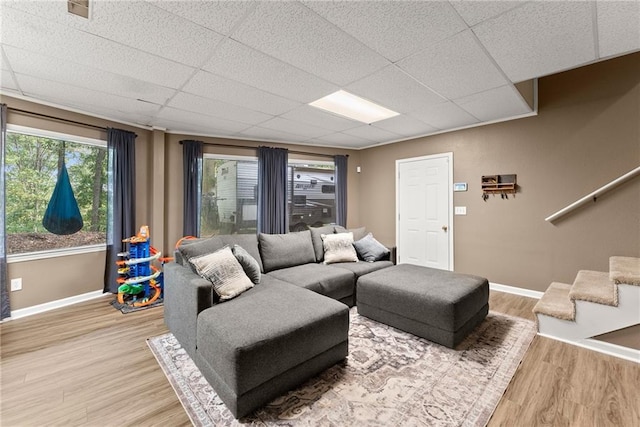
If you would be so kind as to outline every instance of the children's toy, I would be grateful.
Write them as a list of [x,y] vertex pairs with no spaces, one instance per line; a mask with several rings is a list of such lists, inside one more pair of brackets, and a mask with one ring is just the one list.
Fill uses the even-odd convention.
[[139,233],[135,236],[121,240],[129,245],[129,251],[117,254],[125,259],[116,262],[119,274],[123,276],[117,279],[119,284],[117,301],[121,304],[127,304],[136,307],[141,307],[149,305],[161,298],[163,290],[163,273],[150,263],[157,261],[162,261],[160,252],[150,245],[149,227],[145,225],[140,228]]

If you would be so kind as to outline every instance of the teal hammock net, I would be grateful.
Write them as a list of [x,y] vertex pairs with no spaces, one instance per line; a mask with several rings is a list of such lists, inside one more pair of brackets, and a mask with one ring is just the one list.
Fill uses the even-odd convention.
[[83,221],[69,178],[65,163],[63,161],[53,193],[43,218],[43,226],[52,233],[59,235],[65,235],[74,234],[83,228]]

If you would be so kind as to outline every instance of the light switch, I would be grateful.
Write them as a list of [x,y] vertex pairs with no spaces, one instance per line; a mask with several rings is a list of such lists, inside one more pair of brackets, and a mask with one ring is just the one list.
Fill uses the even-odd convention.
[[455,206],[455,215],[466,215],[466,206]]

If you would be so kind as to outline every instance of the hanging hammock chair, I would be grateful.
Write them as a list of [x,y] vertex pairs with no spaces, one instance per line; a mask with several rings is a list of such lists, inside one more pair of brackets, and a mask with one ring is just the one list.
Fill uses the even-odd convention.
[[57,181],[51,198],[43,218],[43,226],[52,233],[59,235],[65,235],[74,234],[83,228],[83,221],[69,178],[65,162],[63,161],[59,172]]

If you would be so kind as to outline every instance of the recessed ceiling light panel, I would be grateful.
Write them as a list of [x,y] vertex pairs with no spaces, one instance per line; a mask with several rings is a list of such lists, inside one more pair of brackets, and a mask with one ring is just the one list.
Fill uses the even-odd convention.
[[338,115],[369,124],[399,115],[400,114],[396,112],[364,99],[343,90],[340,90],[310,103],[310,105]]

